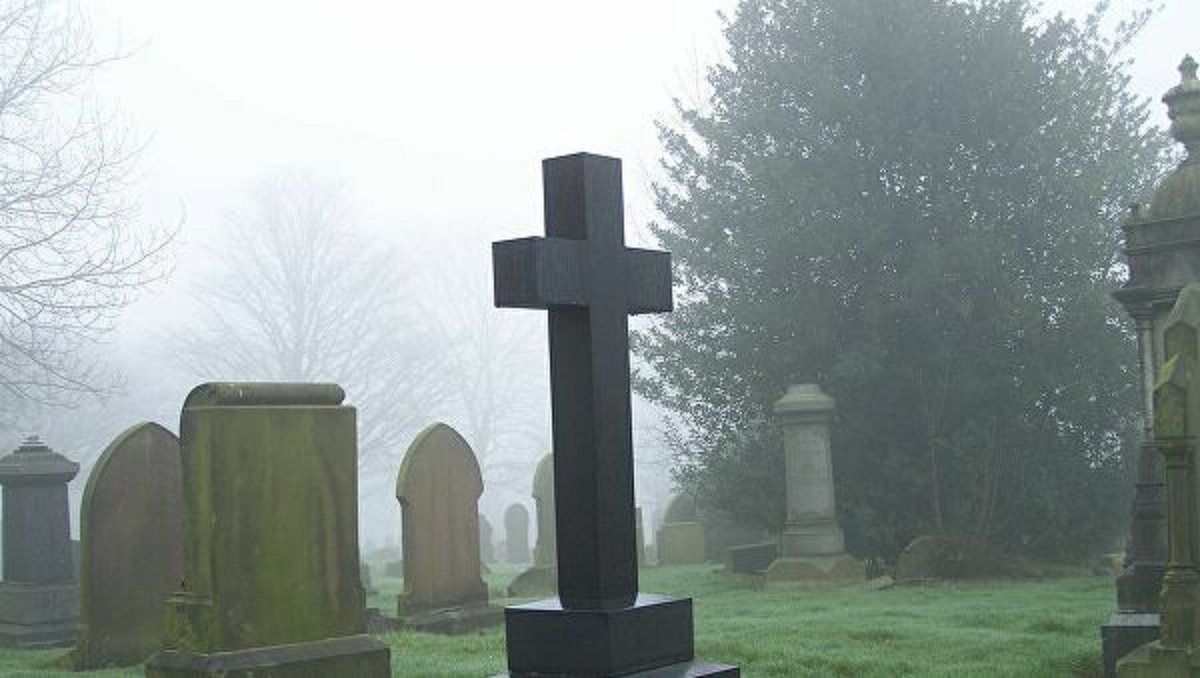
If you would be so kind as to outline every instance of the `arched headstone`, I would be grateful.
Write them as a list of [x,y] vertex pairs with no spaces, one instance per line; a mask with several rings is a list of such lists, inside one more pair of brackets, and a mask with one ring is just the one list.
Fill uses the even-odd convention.
[[81,614],[72,662],[77,670],[139,663],[159,647],[163,603],[183,577],[183,487],[179,439],[157,423],[142,422],[124,431],[103,451],[90,472],[80,509],[80,570]]
[[487,603],[487,589],[481,578],[479,540],[478,500],[483,490],[481,473],[473,451],[463,438],[451,427],[438,422],[422,431],[407,450],[397,480],[396,495],[402,507],[404,567],[404,592],[400,595],[398,609],[402,616],[413,612]]

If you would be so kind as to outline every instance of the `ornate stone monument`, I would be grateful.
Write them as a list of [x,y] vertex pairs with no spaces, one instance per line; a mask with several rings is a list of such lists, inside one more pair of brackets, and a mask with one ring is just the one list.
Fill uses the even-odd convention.
[[863,565],[845,552],[843,533],[836,520],[835,499],[830,440],[830,424],[835,402],[815,384],[791,385],[784,396],[774,404],[774,411],[780,418],[783,429],[787,518],[780,542],[780,555],[766,570],[765,577],[767,584],[788,581],[860,581],[865,578]]
[[79,465],[53,451],[36,437],[30,437],[16,450],[0,459],[0,484],[3,488],[3,580],[0,584],[0,645],[11,647],[45,647],[71,644],[79,611],[78,589],[70,536],[67,483],[78,473]]
[[1117,672],[1120,678],[1163,678],[1179,676],[1200,676],[1200,556],[1200,490],[1197,485],[1200,468],[1200,299],[1200,284],[1191,284],[1183,290],[1168,321],[1164,337],[1164,362],[1154,393],[1153,445],[1164,459],[1168,510],[1168,565],[1161,595],[1161,638],[1141,646],[1118,661]]
[[407,450],[397,477],[396,496],[402,508],[404,588],[397,601],[397,615],[406,626],[431,632],[459,632],[500,620],[500,609],[487,606],[488,590],[482,579],[479,543],[478,500],[483,491],[482,476],[474,454],[467,442],[451,427],[438,422],[422,431]]
[[493,246],[496,306],[548,309],[555,497],[558,597],[506,609],[506,644],[509,675],[617,676],[623,675],[738,676],[736,667],[695,662],[691,600],[638,593],[627,317],[631,313],[663,312],[672,309],[670,261],[668,253],[625,248],[620,160],[581,153],[543,161],[546,237],[496,242]]
[[129,428],[114,439],[96,461],[89,477],[80,508],[80,619],[72,661],[75,670],[139,664],[159,647],[163,603],[183,578],[183,489],[179,438],[158,424],[145,422]]
[[220,676],[253,676],[257,678],[297,678],[313,676],[347,676],[385,678],[390,675],[389,649],[367,634],[363,586],[360,578],[357,512],[357,445],[355,408],[343,405],[344,392],[335,384],[217,383],[198,386],[185,399],[180,424],[184,495],[184,576],[180,588],[166,601],[162,648],[146,662],[147,678],[216,678]]
[[1123,227],[1125,234],[1124,252],[1129,263],[1129,280],[1113,295],[1135,321],[1141,367],[1143,440],[1138,452],[1135,495],[1133,503],[1125,569],[1117,579],[1117,611],[1102,628],[1105,675],[1112,677],[1118,657],[1158,636],[1158,597],[1166,561],[1166,522],[1162,460],[1150,442],[1154,418],[1153,389],[1163,361],[1163,327],[1182,286],[1200,279],[1200,82],[1196,77],[1196,63],[1188,56],[1180,66],[1182,81],[1163,97],[1172,121],[1171,134],[1188,149],[1188,157],[1160,184],[1147,209],[1134,208]]

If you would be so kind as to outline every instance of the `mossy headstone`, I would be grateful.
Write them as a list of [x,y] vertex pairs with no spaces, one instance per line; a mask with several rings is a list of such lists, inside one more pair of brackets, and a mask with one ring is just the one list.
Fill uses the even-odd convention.
[[360,577],[357,514],[357,445],[355,408],[343,405],[344,392],[335,384],[218,383],[202,385],[192,390],[184,404],[180,425],[184,496],[184,577],[180,588],[166,601],[162,647],[145,665],[148,678],[349,676],[382,678],[390,675],[389,649],[366,633],[364,591]]
[[401,617],[425,611],[487,604],[487,589],[481,578],[478,515],[478,500],[483,490],[482,476],[474,454],[467,442],[451,427],[438,422],[421,432],[407,450],[397,478],[396,495],[401,506],[403,523],[404,589],[398,600],[398,611]]
[[183,579],[183,513],[181,456],[178,437],[158,424],[144,422],[129,428],[114,439],[95,462],[87,483],[80,508],[80,619],[72,661],[76,670],[142,663],[160,645],[163,603]]

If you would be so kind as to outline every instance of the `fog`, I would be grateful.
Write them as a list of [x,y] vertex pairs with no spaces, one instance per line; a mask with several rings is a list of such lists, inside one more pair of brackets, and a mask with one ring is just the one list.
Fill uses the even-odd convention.
[[[704,101],[704,69],[722,55],[719,12],[733,11],[733,0],[615,0],[599,3],[528,0],[517,2],[406,3],[286,1],[167,3],[150,0],[95,0],[86,7],[99,48],[128,54],[100,71],[89,92],[146,142],[130,192],[141,202],[144,222],[179,226],[170,278],[142,291],[96,356],[124,379],[121,389],[101,403],[86,401],[70,412],[30,412],[5,443],[32,432],[85,467],[71,486],[76,510],[90,463],[113,435],[140,419],[153,419],[174,430],[183,398],[195,380],[179,370],[164,342],[196,325],[196,287],[214,279],[220,264],[223,226],[253,204],[255,186],[267,176],[298,171],[344,189],[346,219],[364,232],[370,248],[394,248],[413,322],[459,338],[457,361],[440,360],[428,368],[449,390],[423,411],[419,403],[404,409],[454,424],[474,446],[471,407],[504,406],[490,420],[495,432],[480,454],[486,489],[480,506],[501,538],[503,508],[516,501],[534,509],[529,493],[535,463],[550,447],[544,313],[492,309],[489,252],[492,240],[542,234],[540,161],[551,156],[586,150],[624,160],[627,242],[652,248],[646,225],[655,218],[650,184],[656,175],[659,151],[654,122],[673,120],[672,100]],[[1200,7],[1192,0],[1169,0],[1128,50],[1135,91],[1155,100],[1178,79],[1175,68],[1186,50],[1200,51],[1194,30],[1200,23]],[[364,549],[399,542],[399,515],[392,487],[405,446],[421,425],[397,416],[394,430],[384,437],[378,462],[363,470],[360,528]],[[648,522],[662,512],[670,486],[669,456],[657,433],[660,414],[634,399],[638,502]],[[495,368],[506,390],[488,400],[477,381],[463,377]],[[1078,13],[1091,4],[1080,0],[1045,2],[1045,10]],[[1120,16],[1145,3],[1118,0],[1112,14]],[[1155,103],[1155,123],[1165,123],[1164,108]],[[362,406],[351,388],[347,402]],[[230,381],[255,375],[227,374]]]

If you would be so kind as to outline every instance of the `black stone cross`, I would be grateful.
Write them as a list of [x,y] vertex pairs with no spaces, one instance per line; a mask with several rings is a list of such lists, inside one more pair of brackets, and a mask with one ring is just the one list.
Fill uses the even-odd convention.
[[618,609],[633,605],[638,592],[627,315],[672,310],[670,255],[666,252],[625,248],[620,160],[586,153],[543,160],[545,238],[534,237],[493,243],[495,306],[548,309],[559,597],[564,609]]

